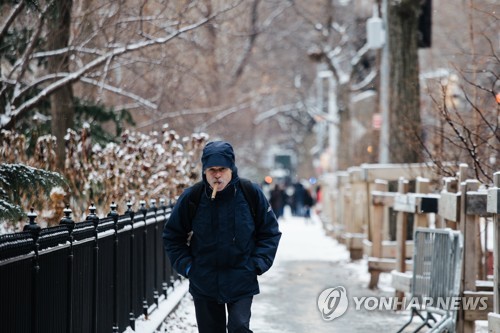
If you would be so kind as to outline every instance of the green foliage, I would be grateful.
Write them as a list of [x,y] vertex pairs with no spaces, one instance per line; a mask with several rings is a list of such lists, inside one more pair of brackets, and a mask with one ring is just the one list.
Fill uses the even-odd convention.
[[27,45],[28,45],[30,32],[27,28],[24,28],[20,30],[11,30],[7,32],[4,38],[0,44],[0,55],[4,57],[13,65],[19,57],[25,50]]
[[[0,43],[0,56],[1,56],[8,60],[10,64],[14,64],[21,56],[25,51],[29,43],[33,33],[32,29],[24,27],[20,29],[13,28],[7,31],[4,37]],[[45,41],[43,38],[39,38],[36,43],[35,49],[40,49],[44,45]]]
[[[103,105],[82,101],[77,99],[75,102],[75,128],[83,128],[85,123],[89,124],[93,143],[97,143],[103,146],[110,142],[117,142],[116,138],[121,135],[126,124],[133,125],[135,124],[129,111],[126,110],[116,111]],[[26,137],[28,155],[32,155],[38,138],[51,133],[50,112],[50,104],[48,98],[44,103],[40,104],[37,109],[30,110],[26,115],[17,122],[16,129],[19,133],[23,133]],[[106,123],[111,123],[115,128],[115,133],[111,133],[105,130],[103,126]]]
[[[124,124],[135,125],[130,112],[126,110],[116,111],[112,108],[107,108],[106,106],[87,101],[77,100],[75,102],[75,128],[82,128],[85,123],[90,124],[90,132],[94,142],[103,145],[105,145],[110,142],[116,142],[115,138],[120,136],[124,129]],[[114,125],[116,133],[112,134],[104,130],[103,124],[110,122]]]
[[41,199],[39,195],[41,191],[48,197],[53,187],[65,185],[66,181],[60,174],[36,168],[21,164],[0,164],[0,219],[7,219],[16,220],[23,217],[24,213],[21,207],[23,198],[30,200],[36,198]]
[[25,214],[20,206],[12,204],[7,201],[0,198],[0,220],[4,219],[13,220],[18,220],[24,217]]

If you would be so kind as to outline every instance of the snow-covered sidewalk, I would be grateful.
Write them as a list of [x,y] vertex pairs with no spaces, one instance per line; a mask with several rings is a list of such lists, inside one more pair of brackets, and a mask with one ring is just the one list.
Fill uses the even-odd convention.
[[[325,235],[318,216],[313,216],[308,222],[304,218],[294,217],[288,214],[280,222],[280,229],[283,234],[280,243],[274,265],[268,272],[259,278],[262,295],[272,293],[274,288],[277,287],[275,283],[281,275],[287,274],[284,268],[287,262],[298,261],[323,261],[327,262],[342,261],[348,261],[349,254],[344,247]],[[191,296],[188,293],[181,302],[178,308],[167,318],[163,328],[168,332],[196,333],[197,331],[194,307]],[[269,324],[266,322],[264,314],[269,314],[270,309],[268,303],[260,303],[261,294],[254,298],[254,303],[252,309],[252,315],[251,328],[257,332],[269,332]]]
[[[351,304],[344,315],[331,321],[323,321],[317,303],[318,297],[324,289],[343,285],[350,296],[366,297],[393,296],[393,290],[390,286],[390,274],[381,274],[378,290],[372,291],[367,288],[369,277],[366,260],[351,261],[345,246],[325,235],[320,219],[316,215],[307,221],[303,218],[293,217],[288,214],[280,222],[282,237],[274,265],[267,273],[259,277],[261,293],[255,297],[252,309],[251,329],[257,333],[281,333],[285,332],[302,333],[340,332],[345,333],[380,331],[395,332],[409,319],[409,313],[405,311],[399,312],[383,310],[368,311],[364,310],[355,310]],[[181,333],[197,333],[194,306],[190,294],[186,293],[179,305],[162,324],[160,332]],[[478,323],[476,332],[488,332],[484,323]],[[141,325],[139,321],[136,332],[151,333],[151,330],[141,330]]]
[[[368,283],[369,276],[366,268],[362,262],[352,264],[349,259],[349,254],[345,247],[325,234],[320,221],[318,217],[314,215],[309,221],[299,217],[294,217],[288,214],[280,222],[280,228],[282,236],[274,265],[268,272],[259,278],[262,294],[255,296],[252,312],[251,328],[256,332],[294,332],[287,324],[293,326],[286,314],[296,317],[296,311],[300,312],[303,317],[304,324],[312,329],[311,320],[321,325],[325,324],[322,320],[316,304],[317,297],[322,290],[331,285],[319,285],[314,281],[308,278],[308,269],[317,269],[317,274],[324,275],[322,271],[322,264],[334,268],[338,266],[349,266],[352,273],[352,279],[359,282],[359,289]],[[191,296],[187,294],[181,302],[178,308],[167,319],[162,328],[169,332],[197,333],[195,314]],[[307,299],[306,305],[299,305],[292,299],[299,294],[304,294]],[[303,267],[302,263],[311,262],[311,267]],[[303,284],[310,286],[305,289]],[[286,296],[290,292],[290,297]],[[311,332],[310,328],[306,332]],[[301,291],[296,290],[300,287]]]

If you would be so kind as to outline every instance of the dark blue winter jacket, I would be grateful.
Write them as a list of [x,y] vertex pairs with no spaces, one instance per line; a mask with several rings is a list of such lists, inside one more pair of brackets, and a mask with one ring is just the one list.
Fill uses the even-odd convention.
[[[267,271],[273,263],[281,235],[276,218],[265,196],[257,185],[253,184],[258,194],[258,208],[255,221],[252,216],[249,204],[246,200],[242,191],[236,169],[233,165],[233,178],[226,188],[218,193],[214,200],[210,199],[209,187],[204,176],[205,189],[201,197],[193,221],[189,221],[189,197],[192,187],[185,190],[178,200],[164,229],[163,236],[165,248],[170,260],[177,272],[189,278],[190,284],[189,290],[193,297],[214,300],[220,303],[228,303],[260,293],[257,276]],[[188,234],[192,229],[193,233],[188,245]]]

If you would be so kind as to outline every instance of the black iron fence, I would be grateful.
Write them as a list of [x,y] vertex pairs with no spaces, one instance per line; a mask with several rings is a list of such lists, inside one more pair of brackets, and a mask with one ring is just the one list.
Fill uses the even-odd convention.
[[87,333],[122,332],[130,325],[135,331],[135,320],[142,316],[147,317],[163,297],[167,297],[178,276],[173,270],[163,250],[162,235],[163,226],[171,211],[162,201],[158,207],[153,200],[148,209],[143,201],[138,211],[133,211],[129,202],[126,213],[119,216],[114,203],[107,217],[99,219],[95,213],[95,208],[91,206],[89,215],[85,221],[75,223],[71,218],[71,210],[67,208],[59,226],[41,229],[36,223],[34,212],[28,214],[30,222],[21,233],[0,235],[0,331],[12,333]]

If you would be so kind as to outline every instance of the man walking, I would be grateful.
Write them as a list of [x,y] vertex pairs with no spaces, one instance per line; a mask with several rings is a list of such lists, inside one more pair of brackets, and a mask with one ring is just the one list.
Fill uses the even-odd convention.
[[[178,200],[164,229],[163,236],[165,248],[171,262],[178,273],[188,278],[190,283],[189,291],[193,296],[199,333],[226,333],[226,325],[228,333],[252,332],[249,327],[252,299],[259,291],[257,276],[267,271],[273,263],[281,235],[276,218],[264,194],[257,185],[239,178],[232,146],[228,142],[217,141],[206,144],[201,158],[203,171],[201,182],[185,190]],[[228,316],[226,324],[226,309]]]

